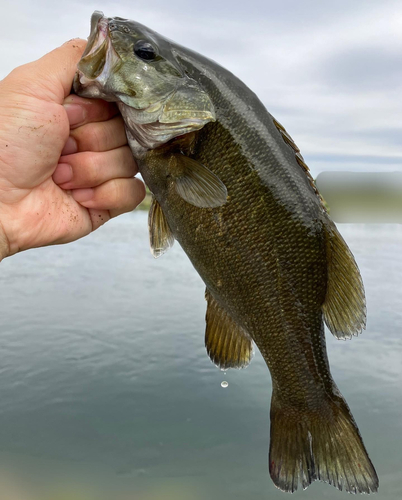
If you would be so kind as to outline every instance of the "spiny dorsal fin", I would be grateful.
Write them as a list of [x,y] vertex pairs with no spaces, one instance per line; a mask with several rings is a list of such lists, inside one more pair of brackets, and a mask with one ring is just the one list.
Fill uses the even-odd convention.
[[212,172],[206,167],[197,161],[182,154],[176,154],[172,156],[176,163],[172,169],[173,176],[177,193],[187,202],[197,207],[204,208],[212,208],[220,206],[226,203],[227,195],[227,189],[221,180]]
[[157,258],[168,250],[174,243],[174,238],[161,207],[154,197],[152,197],[152,201],[149,213],[148,221],[150,241],[150,247],[152,255]]
[[300,150],[292,138],[288,133],[284,127],[274,118],[273,119],[274,124],[280,133],[284,141],[294,150],[297,163],[302,167],[315,193],[320,200],[322,208],[327,212],[325,202],[318,190],[314,180],[310,172],[309,168],[305,162],[303,156],[301,155]]
[[207,289],[205,295],[207,302],[205,343],[208,354],[213,362],[222,369],[235,368],[242,368],[247,366],[251,360],[253,353],[252,341],[249,335],[231,319],[231,318],[220,306],[215,300]]
[[365,327],[366,317],[365,293],[361,276],[357,265],[351,252],[334,224],[331,220],[326,226],[327,242],[327,252],[328,270],[327,289],[325,301],[322,307],[325,321],[332,334],[339,339],[351,338],[352,335],[358,335]]
[[290,135],[286,130],[282,124],[278,122],[274,117],[273,119],[274,123],[276,127],[281,134],[284,141],[293,148],[296,153],[300,153],[299,154],[301,158],[300,150]]

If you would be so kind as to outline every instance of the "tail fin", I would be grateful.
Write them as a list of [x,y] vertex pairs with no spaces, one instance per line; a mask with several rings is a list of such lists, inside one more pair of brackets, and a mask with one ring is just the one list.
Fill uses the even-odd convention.
[[325,481],[341,490],[345,489],[349,493],[368,493],[377,491],[379,483],[376,472],[368,456],[358,429],[347,405],[340,393],[333,395],[322,411],[310,411],[304,414],[289,410],[282,406],[274,391],[272,396],[271,413],[271,437],[269,461],[269,468],[271,477],[275,485],[280,489],[286,492],[293,492],[297,489],[299,481],[305,490],[314,480]]

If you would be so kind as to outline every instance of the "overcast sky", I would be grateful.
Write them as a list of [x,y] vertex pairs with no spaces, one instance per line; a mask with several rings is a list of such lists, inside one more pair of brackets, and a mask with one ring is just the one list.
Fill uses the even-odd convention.
[[240,77],[260,98],[272,114],[285,126],[300,148],[315,177],[322,170],[339,170],[402,171],[402,1],[389,0],[250,0],[239,3],[234,0],[156,0],[148,1],[124,0],[91,2],[54,0],[1,0],[2,23],[0,50],[0,78],[4,77],[12,68],[36,58],[72,37],[88,38],[90,18],[93,10],[101,10],[108,16],[117,16],[134,19],[178,42],[214,59]]

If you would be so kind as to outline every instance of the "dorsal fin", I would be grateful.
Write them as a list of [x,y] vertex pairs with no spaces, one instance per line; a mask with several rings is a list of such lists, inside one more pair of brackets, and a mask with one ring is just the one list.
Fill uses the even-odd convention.
[[237,325],[220,305],[216,301],[207,288],[205,295],[207,302],[205,343],[208,354],[213,362],[222,369],[235,368],[242,368],[248,365],[251,360],[253,353],[253,347],[251,338],[241,327]]
[[332,334],[339,339],[351,338],[352,335],[358,335],[365,327],[366,317],[365,293],[361,276],[357,265],[351,252],[333,222],[329,221],[326,225],[328,273],[326,298],[322,308],[324,315],[324,319]]

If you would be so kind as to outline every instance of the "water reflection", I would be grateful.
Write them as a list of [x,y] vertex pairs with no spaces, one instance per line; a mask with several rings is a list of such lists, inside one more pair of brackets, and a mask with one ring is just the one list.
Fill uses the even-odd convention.
[[[231,389],[222,391],[222,372],[209,361],[203,345],[205,308],[204,285],[177,244],[159,260],[154,260],[148,249],[146,214],[138,212],[119,218],[85,239],[70,245],[29,251],[1,262],[1,379],[0,392],[1,466],[16,471],[31,480],[100,490],[111,498],[176,498],[242,499],[285,498],[270,481],[267,469],[269,426],[270,376],[258,351],[247,370],[228,371],[225,378]],[[329,354],[333,375],[352,409],[380,478],[379,500],[401,497],[402,465],[401,385],[402,381],[402,294],[400,284],[402,273],[402,231],[398,225],[355,225],[339,227],[353,251],[361,269],[368,297],[368,330],[359,338],[344,343],[327,336]],[[308,499],[340,498],[342,494],[329,485],[315,483],[308,490]]]

